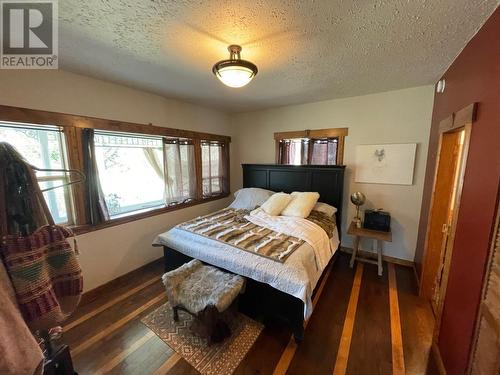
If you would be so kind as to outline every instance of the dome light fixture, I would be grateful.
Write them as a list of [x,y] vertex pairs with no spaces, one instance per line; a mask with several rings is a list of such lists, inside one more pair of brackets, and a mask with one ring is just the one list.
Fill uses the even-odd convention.
[[214,74],[221,82],[227,86],[235,88],[243,87],[249,83],[258,72],[257,66],[251,62],[241,59],[240,54],[242,48],[238,45],[231,45],[227,48],[230,53],[230,59],[219,61],[213,66],[212,70]]

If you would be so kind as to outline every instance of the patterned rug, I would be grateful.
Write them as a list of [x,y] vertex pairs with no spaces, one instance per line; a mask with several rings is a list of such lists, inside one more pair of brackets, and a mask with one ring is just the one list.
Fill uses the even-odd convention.
[[208,346],[207,341],[192,334],[189,327],[194,317],[183,311],[179,311],[179,322],[174,322],[171,305],[167,302],[141,320],[144,324],[196,369],[202,374],[232,374],[254,343],[263,329],[263,325],[239,313],[230,325],[232,335],[221,343]]

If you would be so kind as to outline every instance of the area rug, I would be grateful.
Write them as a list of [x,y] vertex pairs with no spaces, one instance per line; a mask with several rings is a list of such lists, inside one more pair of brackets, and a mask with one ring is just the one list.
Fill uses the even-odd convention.
[[171,305],[167,302],[141,320],[151,330],[198,371],[202,374],[232,374],[249,351],[263,329],[263,325],[239,313],[230,324],[232,335],[221,343],[209,346],[206,340],[191,333],[190,326],[194,317],[183,311],[179,311],[179,322],[174,322]]

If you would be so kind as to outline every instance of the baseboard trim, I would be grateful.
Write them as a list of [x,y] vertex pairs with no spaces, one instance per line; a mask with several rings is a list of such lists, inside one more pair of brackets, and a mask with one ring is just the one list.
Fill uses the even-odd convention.
[[434,341],[433,340],[431,351],[431,355],[433,355],[436,364],[440,375],[447,375],[447,373],[443,363],[442,358],[440,354],[439,348],[436,342]]
[[[385,255],[382,256],[383,261],[387,261],[386,262],[413,268],[414,270],[414,262],[412,261],[397,258]],[[358,254],[363,257],[377,259],[377,254],[373,252],[371,252],[364,250],[358,250]],[[353,250],[352,248],[344,247],[340,246],[340,250],[345,253],[352,254]]]
[[120,276],[108,282],[88,291],[83,294],[79,304],[82,306],[92,302],[100,295],[105,291],[115,289],[126,284],[130,281],[136,279],[136,277],[142,274],[147,273],[146,270],[151,269],[163,269],[163,256],[138,268]]

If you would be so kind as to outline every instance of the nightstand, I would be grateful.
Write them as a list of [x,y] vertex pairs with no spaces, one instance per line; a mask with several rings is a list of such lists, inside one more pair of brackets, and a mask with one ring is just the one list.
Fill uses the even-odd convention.
[[[350,235],[354,236],[353,250],[350,262],[350,267],[352,268],[355,260],[356,260],[368,263],[375,264],[378,266],[378,275],[381,276],[383,271],[382,260],[383,242],[392,242],[392,235],[391,231],[387,232],[374,230],[362,228],[357,228],[355,224],[351,222],[351,223],[347,232]],[[367,238],[372,239],[377,242],[377,260],[362,258],[358,257],[359,243],[361,238]]]

